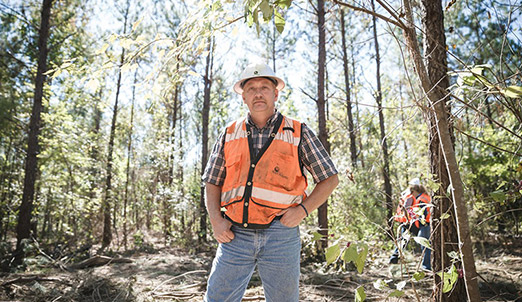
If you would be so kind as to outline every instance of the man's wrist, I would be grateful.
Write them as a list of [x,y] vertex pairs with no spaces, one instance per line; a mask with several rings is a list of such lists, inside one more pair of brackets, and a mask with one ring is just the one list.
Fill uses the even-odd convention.
[[299,204],[298,204],[304,211],[306,215],[307,218],[309,215],[309,213],[306,207],[301,203]]

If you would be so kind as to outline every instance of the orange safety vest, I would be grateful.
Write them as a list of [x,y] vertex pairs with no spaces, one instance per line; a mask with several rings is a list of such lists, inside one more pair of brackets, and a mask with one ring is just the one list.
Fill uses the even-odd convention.
[[407,200],[410,199],[415,199],[412,194],[402,195],[399,201],[399,203],[396,210],[396,215],[394,216],[394,220],[399,222],[404,223],[410,220],[410,218],[407,209],[405,208]]
[[[396,215],[394,216],[394,220],[402,223],[409,222],[414,222],[418,229],[420,227],[419,222],[420,218],[416,213],[416,208],[421,207],[426,207],[423,215],[426,222],[429,223],[431,218],[431,209],[424,204],[431,204],[431,197],[425,193],[420,194],[417,198],[410,194],[401,197],[399,204],[396,210]],[[408,199],[412,199],[411,205],[406,208],[406,202]]]
[[[421,195],[414,199],[414,204],[413,202],[412,208],[417,208],[422,207],[420,208],[425,208],[423,213],[424,219],[427,223],[430,223],[431,213],[431,208],[432,207],[428,206],[431,202],[431,198],[428,194],[424,193],[421,194]],[[417,228],[421,227],[419,225],[419,221],[420,221],[419,217],[416,217],[415,224]]]
[[226,175],[222,188],[221,199],[221,207],[225,208],[225,216],[235,224],[248,228],[267,228],[280,210],[296,206],[306,198],[305,190],[307,186],[307,181],[300,166],[298,149],[301,138],[301,123],[281,115],[276,121],[268,140],[255,157],[252,151],[253,147],[252,132],[245,118],[233,122],[226,129],[224,148]]

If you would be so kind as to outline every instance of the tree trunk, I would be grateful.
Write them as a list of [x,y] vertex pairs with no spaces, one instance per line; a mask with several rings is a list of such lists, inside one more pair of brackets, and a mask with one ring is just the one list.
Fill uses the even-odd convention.
[[[402,126],[403,132],[404,134],[406,131],[406,122],[407,120],[404,113],[404,108],[402,92],[402,84],[401,82],[399,89],[400,111],[400,121]],[[406,187],[408,186],[408,181],[409,175],[410,177],[408,169],[401,169],[402,171],[398,174],[398,178],[403,180],[404,183],[403,186]],[[405,163],[409,163],[409,147],[407,141],[403,135],[404,160]]]
[[33,204],[35,192],[35,185],[38,167],[37,158],[39,151],[39,136],[41,124],[41,114],[43,107],[42,103],[43,95],[43,89],[46,77],[44,74],[47,70],[47,62],[48,52],[47,43],[49,34],[52,0],[43,0],[41,11],[41,20],[38,41],[38,58],[37,71],[35,79],[35,88],[32,112],[30,120],[25,168],[24,185],[22,199],[18,215],[18,221],[16,229],[17,233],[17,241],[14,264],[21,264],[24,258],[24,254],[22,241],[30,237],[31,224]]
[[[103,209],[103,215],[104,219],[101,251],[102,251],[109,246],[112,240],[111,217],[111,207],[113,206],[112,185],[112,175],[113,155],[114,143],[116,128],[118,109],[119,95],[121,87],[121,80],[122,76],[121,67],[123,66],[125,59],[125,48],[122,48],[118,73],[115,100],[109,140],[107,162],[107,170],[105,194],[104,200],[102,205]],[[128,1],[124,16],[124,21],[123,34],[127,33],[126,32],[130,5],[130,1]]]
[[350,150],[352,166],[353,168],[357,168],[357,154],[356,139],[352,109],[351,92],[351,87],[349,79],[348,54],[346,39],[346,34],[345,15],[344,10],[345,9],[341,8],[341,27],[342,41],[343,63],[344,77],[345,85],[346,105],[346,109],[348,121],[348,128],[350,140]]
[[123,241],[124,249],[126,252],[128,243],[127,234],[127,209],[129,196],[130,174],[131,169],[130,168],[130,163],[132,155],[132,141],[133,129],[134,113],[135,93],[135,89],[137,82],[137,76],[138,70],[136,70],[134,77],[134,84],[132,90],[131,115],[130,117],[128,139],[127,150],[126,177],[124,195],[123,214]]
[[[210,37],[208,43],[208,54],[206,60],[206,67],[204,79],[204,99],[202,111],[202,148],[201,161],[202,165],[200,174],[203,175],[208,158],[208,128],[209,118],[212,77],[213,60],[214,42],[212,37]],[[206,242],[207,228],[207,217],[205,205],[205,187],[201,185],[200,204],[200,230],[198,234],[198,240],[201,242]]]
[[48,188],[48,192],[46,195],[46,204],[44,210],[44,220],[42,224],[41,237],[42,238],[47,238],[48,234],[52,233],[51,225],[52,227],[52,219],[51,210],[53,206],[52,204],[53,196],[51,190],[51,188]]
[[99,164],[97,164],[100,160],[100,153],[99,149],[100,145],[100,134],[102,115],[102,111],[100,108],[100,103],[102,96],[102,88],[99,88],[98,95],[93,101],[94,105],[93,112],[93,127],[90,133],[94,138],[94,141],[90,150],[89,153],[91,164],[89,171],[90,176],[89,199],[90,201],[88,209],[88,218],[86,222],[86,229],[95,231],[93,222],[97,223],[97,208],[96,200],[97,198],[97,188],[100,184],[99,178],[101,173]]
[[176,84],[173,95],[172,113],[171,117],[171,121],[170,142],[172,146],[172,151],[170,155],[169,176],[169,185],[172,185],[174,181],[174,172],[180,164],[179,161],[176,161],[174,149],[176,132],[176,127],[178,116],[178,110],[180,106],[179,103],[179,86],[180,85]]
[[[376,101],[378,108],[379,123],[381,138],[381,145],[383,156],[383,164],[382,171],[384,183],[385,200],[385,204],[387,216],[386,223],[390,232],[393,232],[393,212],[392,189],[390,180],[389,165],[389,158],[385,127],[382,104],[382,94],[380,70],[380,52],[376,24],[376,17],[372,16],[375,52],[376,66],[376,80],[377,84]],[[372,10],[375,11],[374,0],[371,1]]]
[[272,68],[275,74],[277,72],[276,69],[276,32],[277,30],[275,24],[275,18],[273,19],[274,25],[272,29],[272,35],[270,43],[271,43],[271,50],[272,64]]
[[[470,302],[481,301],[480,294],[478,288],[477,275],[472,250],[472,246],[469,228],[466,205],[463,199],[463,187],[453,146],[446,108],[447,88],[449,84],[446,74],[447,68],[446,47],[444,31],[442,5],[440,1],[421,0],[424,11],[423,23],[425,35],[425,50],[427,62],[427,68],[424,64],[416,38],[410,2],[405,0],[405,11],[408,22],[408,28],[405,28],[405,36],[408,47],[411,52],[422,87],[428,98],[430,107],[430,122],[434,123],[437,134],[433,133],[430,148],[432,155],[432,166],[436,171],[440,171],[439,178],[443,188],[452,186],[451,192],[454,212],[450,210],[450,201],[445,198],[436,198],[434,202],[434,222],[440,222],[441,238],[433,237],[433,242],[441,242],[442,246],[434,254],[434,270],[444,269],[448,263],[446,259],[447,252],[446,247],[456,249],[460,247],[466,291],[460,290],[458,281],[454,290],[448,295],[442,293],[442,285],[436,274],[435,283],[436,288],[434,299],[438,301],[462,301],[467,298]],[[445,236],[453,234],[446,231],[447,225],[452,223],[455,218],[458,235],[458,242],[448,243]],[[440,220],[442,212],[448,206],[449,219]],[[436,136],[440,140],[436,144]],[[438,226],[434,223],[435,229]]]
[[[319,139],[324,146],[327,152],[330,153],[330,146],[328,138],[328,132],[326,126],[326,118],[325,109],[326,105],[325,94],[325,75],[326,57],[325,34],[325,4],[324,0],[317,0],[318,31],[319,35],[318,48],[318,85],[317,89],[318,95],[317,101],[318,115]],[[326,248],[328,243],[327,239],[328,237],[328,201],[327,201],[318,208],[318,216],[319,232],[322,236],[318,249],[319,254],[323,254],[323,252]]]
[[[179,127],[178,125],[179,131],[179,154],[180,162],[178,165],[178,171],[177,175],[178,181],[180,185],[181,196],[185,196],[184,183],[184,177],[183,164],[181,164],[181,162],[184,156],[183,147],[183,129],[182,122],[183,124],[182,114],[182,110],[183,108],[180,100],[179,109]],[[181,215],[180,224],[182,229],[185,229],[186,225],[185,220],[185,215],[186,211],[184,209],[181,211]]]

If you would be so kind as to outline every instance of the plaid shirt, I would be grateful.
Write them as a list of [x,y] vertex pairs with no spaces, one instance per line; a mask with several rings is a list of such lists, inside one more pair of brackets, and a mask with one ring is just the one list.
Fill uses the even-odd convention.
[[[314,182],[318,183],[338,173],[330,157],[316,135],[304,124],[302,124],[302,133],[301,142],[299,146],[299,152],[301,161],[301,165],[305,167],[312,175]],[[220,186],[222,185],[226,176],[225,160],[224,155],[224,139],[225,132],[223,132],[215,143],[204,173],[202,180],[209,183]],[[248,114],[247,121],[252,127],[252,135],[255,155],[261,149],[268,139],[271,132],[278,117],[281,113],[277,112],[270,118],[262,129],[258,129],[251,119],[250,114]]]

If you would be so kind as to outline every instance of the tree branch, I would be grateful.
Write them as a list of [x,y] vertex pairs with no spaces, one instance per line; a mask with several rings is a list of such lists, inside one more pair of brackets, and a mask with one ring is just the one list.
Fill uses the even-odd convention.
[[[398,27],[402,29],[406,29],[406,25],[399,20],[398,17],[393,14],[394,18],[398,19],[398,21],[397,21],[385,16],[372,11],[361,7],[356,6],[343,2],[337,0],[333,0],[334,3],[343,6],[353,9],[353,10],[363,12],[372,15],[389,23],[391,23]],[[390,12],[389,8],[386,7],[386,6],[382,6],[389,12]],[[379,2],[381,5],[383,4]]]
[[454,125],[455,129],[460,133],[466,136],[467,137],[480,142],[486,145],[503,152],[509,153],[509,154],[517,156],[522,157],[522,154],[504,149],[500,147],[494,145],[483,140],[473,136],[467,133],[461,129]]
[[300,87],[301,92],[307,96],[315,102],[317,102],[317,99],[315,98],[303,89],[301,88]]
[[478,109],[472,105],[464,101],[460,98],[457,96],[451,93],[451,97],[456,100],[457,100],[464,105],[476,112],[501,128],[507,131],[516,137],[522,140],[522,136],[516,133],[503,125],[490,117],[486,114],[482,112]]

